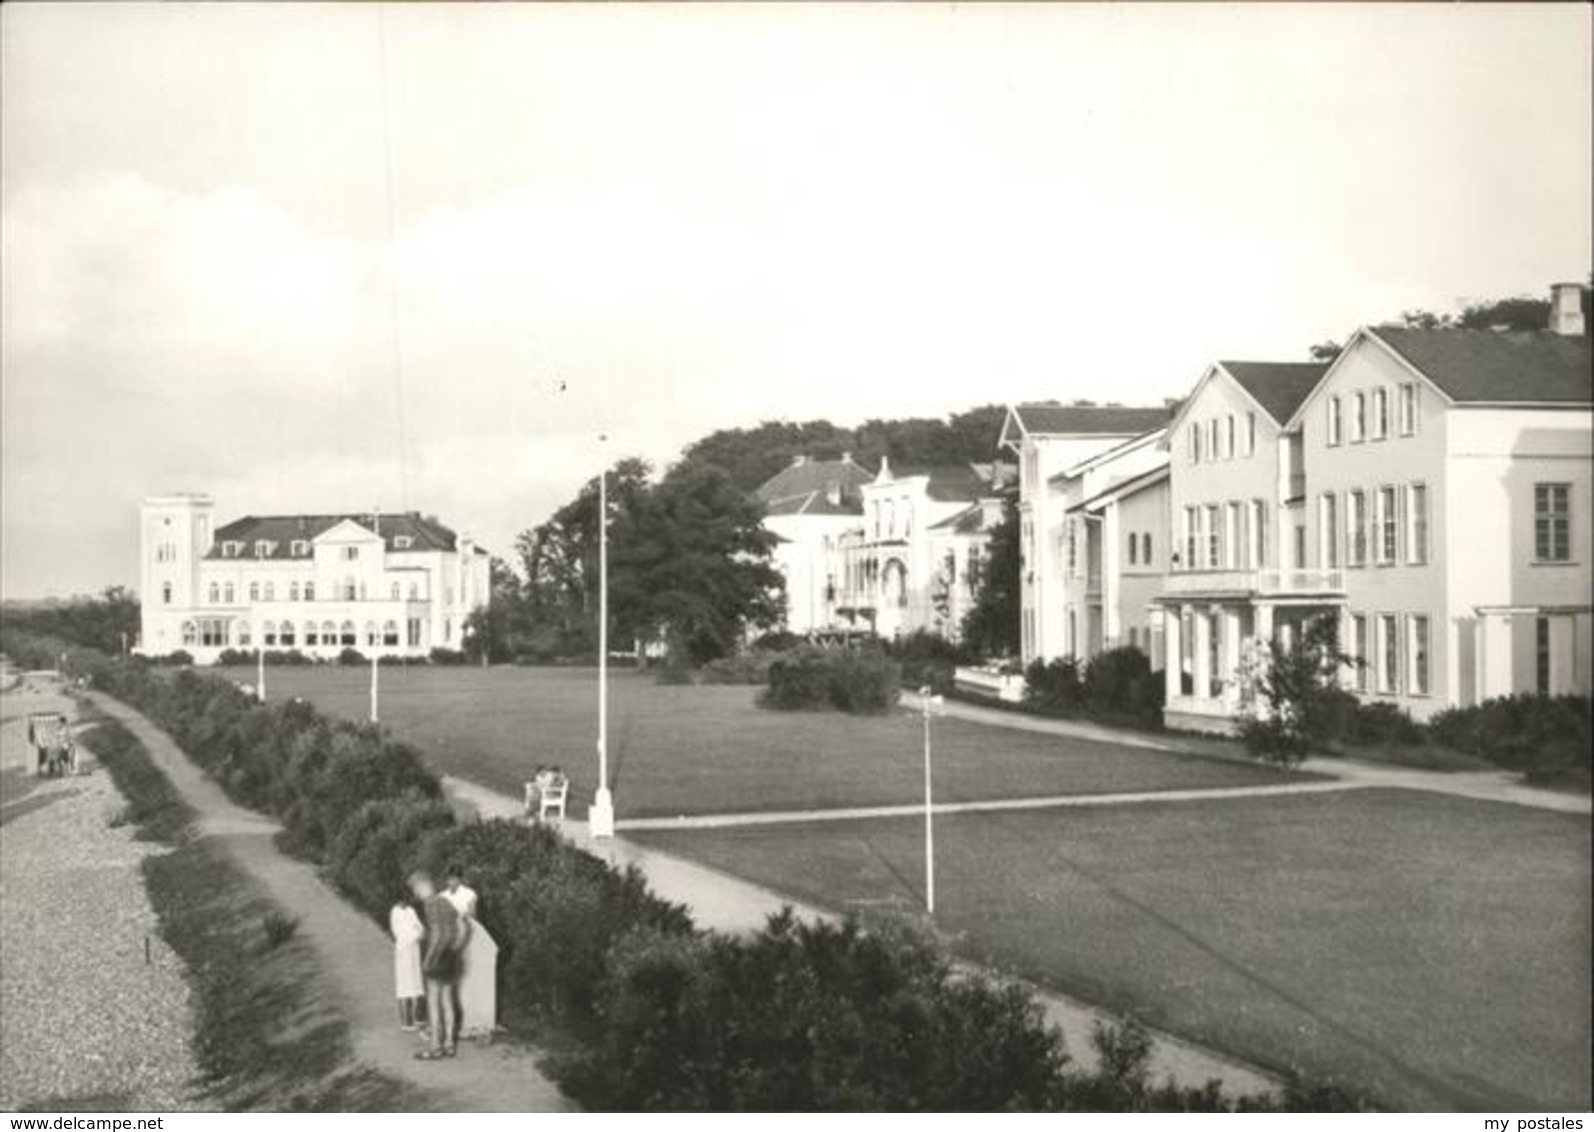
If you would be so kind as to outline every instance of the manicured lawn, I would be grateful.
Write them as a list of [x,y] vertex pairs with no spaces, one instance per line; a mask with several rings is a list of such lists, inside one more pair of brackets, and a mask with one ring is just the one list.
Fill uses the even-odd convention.
[[[960,951],[1268,1066],[1303,1066],[1316,1080],[1339,1079],[1401,1108],[1588,1109],[1590,1102],[1590,823],[1586,818],[1403,791],[1358,790],[1332,794],[950,816],[937,819],[937,920]],[[922,824],[912,819],[626,835],[826,907],[916,907],[922,902]]]
[[[753,687],[660,687],[647,675],[623,670],[612,678],[609,753],[617,810],[622,817],[911,803],[922,797],[922,732],[919,718],[904,711],[869,719],[830,713],[776,713],[755,707]],[[540,763],[560,764],[572,777],[576,810],[582,814],[596,784],[596,675],[592,670],[417,668],[382,670],[381,720],[398,735],[422,747],[433,766],[514,794]],[[1240,762],[1185,756],[939,719],[934,723],[936,794],[943,801],[1250,785],[1307,779]],[[363,720],[368,714],[369,670],[364,668],[268,668],[268,695],[301,695],[332,713]],[[252,670],[235,670],[233,679],[253,680]]]

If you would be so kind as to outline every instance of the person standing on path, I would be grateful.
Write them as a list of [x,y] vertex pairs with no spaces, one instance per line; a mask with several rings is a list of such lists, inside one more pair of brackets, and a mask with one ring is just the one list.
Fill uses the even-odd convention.
[[412,1032],[418,1030],[425,992],[422,970],[421,945],[424,934],[424,927],[418,915],[408,901],[400,900],[394,903],[390,911],[390,931],[394,940],[394,968],[395,988],[401,1029]]
[[456,1003],[455,998],[460,969],[461,945],[465,924],[453,904],[437,890],[430,874],[418,870],[408,878],[411,890],[422,903],[425,927],[425,939],[421,964],[425,985],[430,1037],[430,1047],[414,1055],[421,1061],[455,1056]]
[[476,917],[479,896],[464,881],[462,868],[456,864],[447,873],[445,894],[468,926],[462,961],[458,998],[459,1018],[456,1024],[458,1034],[490,1037],[496,1026],[496,968],[498,949],[495,941]]

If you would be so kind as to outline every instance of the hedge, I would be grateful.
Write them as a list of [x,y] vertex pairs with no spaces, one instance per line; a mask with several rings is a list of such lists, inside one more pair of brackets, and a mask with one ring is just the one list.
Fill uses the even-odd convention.
[[[154,720],[237,801],[282,818],[288,848],[321,864],[325,876],[355,903],[381,922],[411,868],[462,869],[480,896],[479,916],[500,944],[500,1016],[554,1027],[554,1077],[588,1108],[667,1110],[777,1109],[782,1110],[1220,1109],[1270,1107],[1273,1100],[1233,1100],[1216,1089],[1144,1085],[1149,1044],[1135,1044],[1133,1027],[1098,1034],[1097,1048],[1118,1053],[1090,1072],[1074,1066],[1030,993],[953,967],[943,950],[922,934],[899,925],[800,923],[787,911],[750,936],[732,937],[696,929],[685,909],[657,898],[635,869],[618,871],[548,829],[507,821],[460,823],[417,751],[372,726],[330,720],[304,701],[259,703],[223,678],[182,671],[158,674],[145,662],[85,654],[81,673]],[[896,678],[895,665],[877,654],[843,654],[824,667],[833,675],[862,668]],[[1346,1102],[1339,1094],[1293,1093],[1317,1108]],[[16,657],[30,644],[6,639],[1,644]]]
[[900,697],[901,666],[875,646],[828,648],[810,645],[796,648],[769,666],[767,687],[758,700],[761,706],[776,710],[815,710],[832,709],[855,714],[881,714],[894,708]]
[[1103,651],[1083,664],[1069,657],[1051,661],[1035,660],[1026,671],[1024,705],[1040,714],[1064,717],[1086,717],[1110,723],[1127,724],[1160,731],[1165,697],[1165,681],[1162,673],[1153,671],[1148,656],[1132,645]]

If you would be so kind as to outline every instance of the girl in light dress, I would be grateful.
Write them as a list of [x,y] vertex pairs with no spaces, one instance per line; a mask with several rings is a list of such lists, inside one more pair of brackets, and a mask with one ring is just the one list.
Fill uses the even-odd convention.
[[413,1032],[419,1029],[421,1012],[425,994],[421,963],[421,943],[424,932],[423,924],[414,909],[408,902],[401,900],[394,903],[390,911],[390,932],[394,940],[394,968],[395,988],[401,1029]]
[[456,866],[449,871],[445,895],[468,924],[469,933],[463,956],[463,974],[458,984],[459,1028],[462,1036],[490,1036],[496,1028],[496,970],[498,946],[476,917],[478,898],[476,892],[464,883],[462,869]]

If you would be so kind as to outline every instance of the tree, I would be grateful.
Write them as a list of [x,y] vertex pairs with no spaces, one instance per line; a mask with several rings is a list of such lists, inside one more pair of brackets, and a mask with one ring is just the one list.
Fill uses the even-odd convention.
[[616,631],[643,639],[664,638],[672,656],[698,665],[733,651],[750,630],[770,629],[779,624],[784,612],[784,581],[770,561],[776,538],[762,526],[762,508],[718,466],[683,462],[629,508],[615,515],[610,570],[610,603]]
[[463,650],[470,661],[483,664],[503,663],[513,659],[524,618],[524,608],[519,579],[507,562],[494,556],[489,563],[489,601],[472,612],[465,621]]
[[1020,543],[1020,523],[1016,496],[1008,496],[1002,521],[992,528],[982,572],[977,581],[977,594],[974,606],[965,617],[963,633],[964,642],[979,654],[990,656],[1010,655],[1020,650],[1022,555]]
[[1358,663],[1339,648],[1336,621],[1332,616],[1321,616],[1307,623],[1287,648],[1275,640],[1262,642],[1243,660],[1240,673],[1242,712],[1238,731],[1247,748],[1264,760],[1294,766],[1341,731],[1348,693],[1338,686],[1340,669]]

